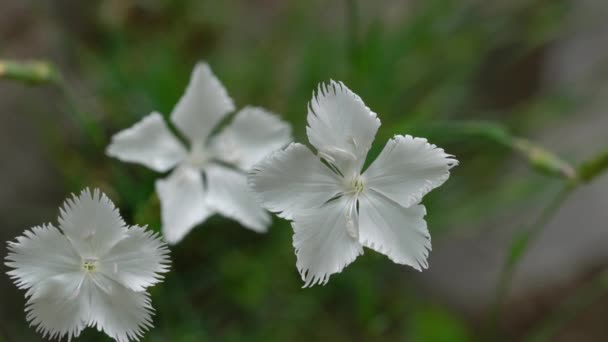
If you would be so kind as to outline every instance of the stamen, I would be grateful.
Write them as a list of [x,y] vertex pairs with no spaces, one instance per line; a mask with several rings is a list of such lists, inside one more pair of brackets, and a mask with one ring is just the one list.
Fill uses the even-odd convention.
[[84,240],[86,241],[90,241],[94,238],[95,234],[95,231],[91,231],[89,232],[84,236]]
[[87,272],[93,272],[96,270],[97,264],[97,260],[92,258],[89,258],[84,260],[82,265],[83,269]]
[[359,176],[354,182],[353,186],[356,193],[360,193],[362,192],[364,188],[364,183],[363,181]]
[[349,143],[351,143],[355,149],[356,151],[358,147],[358,145],[356,140],[353,136],[349,136],[348,139],[349,139]]
[[346,210],[345,216],[346,218],[346,229],[349,236],[355,240],[359,240],[358,212],[357,214],[356,205],[357,201],[352,199],[351,203]]
[[365,189],[365,181],[363,177],[359,175],[356,175],[349,180],[345,180],[346,191],[344,192],[356,196],[362,193]]
[[332,156],[325,152],[321,151],[319,151],[318,154],[319,157],[324,159],[331,163],[335,163],[335,158],[332,157]]
[[328,146],[323,148],[321,153],[327,154],[331,154],[347,160],[355,160],[357,159],[356,155],[349,151],[336,147],[332,146]]

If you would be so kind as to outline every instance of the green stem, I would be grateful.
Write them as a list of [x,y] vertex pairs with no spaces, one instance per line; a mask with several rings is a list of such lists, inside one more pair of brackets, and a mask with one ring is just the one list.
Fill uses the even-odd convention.
[[0,60],[0,79],[16,80],[28,84],[35,85],[53,83],[57,81],[59,75],[55,68],[49,63],[41,61],[22,62],[6,60]]
[[512,241],[507,257],[500,273],[498,287],[493,301],[491,306],[489,318],[490,319],[489,328],[494,336],[498,328],[498,323],[504,302],[508,294],[512,281],[515,270],[529,249],[534,243],[548,222],[563,204],[575,188],[574,183],[570,183],[562,189],[544,209],[534,223],[521,233]]
[[476,138],[486,140],[505,147],[511,149],[519,155],[535,170],[545,174],[552,175],[571,181],[577,178],[577,173],[575,168],[552,152],[533,142],[523,138],[515,136],[508,131],[506,127],[496,123],[481,121],[456,121],[452,122],[448,121],[439,123],[427,124],[423,124],[416,127],[409,127],[408,131],[413,131],[425,137],[441,139],[454,139],[458,140]]
[[583,163],[579,168],[579,177],[581,181],[586,182],[590,182],[596,177],[601,174],[608,169],[608,148],[595,157]]
[[67,110],[76,124],[84,130],[86,135],[96,148],[102,148],[104,143],[104,136],[99,124],[89,115],[79,110],[73,95],[65,80],[56,67],[49,62],[39,61],[25,62],[5,60],[0,60],[0,79],[14,80],[33,85],[50,84],[56,85],[59,89],[67,105]]
[[558,175],[566,179],[573,180],[577,178],[577,172],[572,166],[544,148],[522,138],[513,138],[511,142],[513,149],[521,153],[527,160],[531,166],[541,172],[551,175]]
[[[503,303],[508,294],[512,281],[513,274],[523,257],[541,233],[543,229],[554,214],[561,206],[569,196],[579,185],[590,182],[604,172],[608,170],[608,148],[595,157],[581,164],[573,173],[576,177],[571,179],[562,190],[544,210],[532,227],[524,232],[513,240],[506,260],[501,272],[495,298],[491,307],[490,316],[490,331],[496,333]],[[545,332],[538,336],[544,336]]]
[[98,122],[90,115],[80,110],[79,109],[76,101],[65,79],[60,75],[58,74],[56,84],[64,97],[67,108],[67,110],[75,121],[77,125],[83,129],[85,134],[92,144],[94,148],[103,148],[104,144],[104,133]]

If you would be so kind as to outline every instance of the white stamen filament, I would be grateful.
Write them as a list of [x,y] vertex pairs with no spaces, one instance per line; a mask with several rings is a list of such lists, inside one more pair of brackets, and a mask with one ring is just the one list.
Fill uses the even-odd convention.
[[[328,147],[324,147],[320,152],[319,150],[319,155],[328,156],[334,156],[338,157],[342,159],[349,160],[353,161],[357,159],[356,155],[349,151],[337,147],[331,146],[326,146]],[[331,162],[335,162],[335,158],[331,157],[330,158],[332,159],[326,159]]]
[[358,241],[359,237],[358,215],[356,206],[357,200],[353,199],[350,204],[346,209],[345,215],[346,217],[346,229],[349,236]]

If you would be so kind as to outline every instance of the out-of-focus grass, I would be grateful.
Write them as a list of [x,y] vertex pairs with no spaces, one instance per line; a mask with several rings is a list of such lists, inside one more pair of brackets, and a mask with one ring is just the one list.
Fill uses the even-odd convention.
[[[523,205],[544,195],[543,189],[555,181],[530,171],[513,176],[503,171],[514,151],[506,146],[468,135],[454,135],[455,126],[429,128],[435,122],[484,119],[499,122],[520,137],[567,112],[576,101],[538,90],[538,80],[545,49],[559,33],[567,1],[517,1],[507,4],[452,0],[415,1],[389,12],[360,1],[326,3],[321,1],[263,2],[178,1],[158,0],[145,5],[136,1],[110,1],[83,12],[85,27],[64,32],[66,44],[95,96],[95,101],[80,101],[77,109],[92,117],[91,124],[102,132],[100,140],[92,139],[83,126],[79,136],[54,139],[55,155],[70,192],[89,186],[99,186],[115,200],[128,221],[159,229],[159,204],[152,185],[158,175],[139,166],[124,164],[104,156],[99,146],[105,146],[112,134],[127,127],[155,109],[168,115],[186,86],[191,69],[199,58],[207,60],[237,103],[259,105],[279,113],[293,125],[296,140],[305,142],[306,106],[317,83],[331,79],[342,80],[378,114],[383,123],[369,157],[371,161],[394,134],[420,133],[458,157],[461,162],[449,182],[426,198],[429,226],[434,237],[444,231],[473,224],[501,209]],[[150,341],[255,340],[409,340],[418,341],[466,341],[475,338],[476,327],[438,300],[420,292],[415,280],[417,273],[370,251],[340,274],[333,276],[330,285],[303,290],[296,270],[289,223],[276,218],[268,234],[258,235],[216,216],[192,232],[182,243],[172,249],[173,267],[165,282],[152,290],[157,313],[156,326],[144,339]],[[82,340],[97,340],[101,335],[87,330]]]

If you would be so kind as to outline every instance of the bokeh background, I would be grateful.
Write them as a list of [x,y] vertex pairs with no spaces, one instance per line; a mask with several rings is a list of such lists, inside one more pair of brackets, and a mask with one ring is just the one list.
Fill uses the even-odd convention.
[[[156,327],[146,334],[143,341],[519,341],[523,340],[608,341],[608,287],[605,274],[608,258],[608,177],[597,176],[590,182],[578,185],[542,223],[537,219],[570,180],[564,173],[608,149],[608,3],[600,0],[528,0],[496,1],[474,0],[211,1],[130,0],[76,1],[4,0],[0,5],[0,60],[43,60],[55,65],[63,81],[33,85],[15,80],[0,80],[0,240],[7,241],[41,222],[56,222],[57,208],[66,196],[87,186],[100,188],[116,202],[126,220],[159,229],[159,204],[152,185],[158,175],[140,166],[121,163],[103,154],[112,134],[131,125],[154,109],[168,115],[184,89],[196,60],[207,60],[239,107],[249,104],[270,108],[293,125],[296,141],[305,142],[306,105],[319,81],[342,80],[383,120],[369,158],[378,154],[387,139],[396,133],[425,136],[461,160],[448,182],[425,198],[433,244],[429,269],[421,273],[393,263],[371,250],[325,285],[301,290],[288,222],[275,218],[269,233],[261,236],[217,215],[196,229],[172,251],[173,267],[165,282],[152,289]],[[0,275],[0,342],[42,340],[25,322],[23,295],[4,274]],[[105,335],[87,328],[79,341],[108,341]],[[537,231],[530,244],[519,242],[529,229]],[[507,260],[515,260],[512,276],[502,273]],[[562,165],[543,158],[550,153],[564,160]]]

